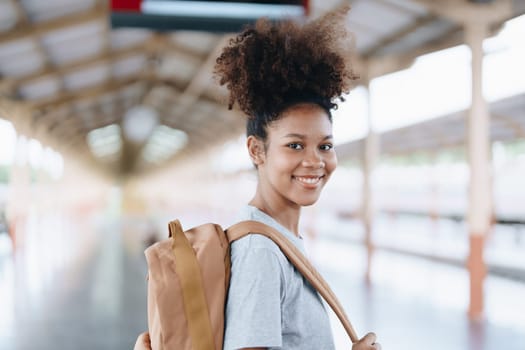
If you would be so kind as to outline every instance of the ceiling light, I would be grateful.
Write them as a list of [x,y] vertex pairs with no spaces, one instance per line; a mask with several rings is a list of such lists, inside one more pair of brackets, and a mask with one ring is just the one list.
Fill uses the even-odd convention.
[[188,136],[184,131],[168,127],[169,126],[161,125],[156,127],[152,134],[152,135],[145,147],[142,154],[144,159],[148,162],[153,163],[159,163],[170,158],[185,147],[188,141]]
[[112,124],[107,126],[90,131],[87,136],[87,140],[91,151],[97,158],[112,159],[119,154],[122,147],[122,142],[120,134],[120,127],[116,124]]
[[144,105],[138,105],[128,110],[125,115],[123,121],[123,131],[127,139],[133,142],[141,143],[148,139],[156,125],[158,124],[158,114],[154,108]]

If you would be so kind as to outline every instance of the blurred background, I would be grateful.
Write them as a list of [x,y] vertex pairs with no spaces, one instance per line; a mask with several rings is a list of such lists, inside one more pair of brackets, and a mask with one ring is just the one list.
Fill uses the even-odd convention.
[[[244,120],[239,110],[227,111],[226,92],[212,78],[212,68],[221,48],[244,25],[263,15],[277,20],[283,16],[313,19],[345,3],[353,6],[346,22],[355,36],[355,68],[362,78],[334,115],[334,135],[340,164],[317,205],[304,209],[301,225],[310,255],[342,301],[358,333],[376,331],[384,349],[525,350],[525,40],[525,0],[319,0],[289,1],[49,0],[0,0],[0,349],[131,349],[138,334],[147,328],[144,248],[167,235],[167,221],[178,217],[186,228],[211,221],[227,227],[255,192],[256,175],[245,151]],[[342,330],[332,316],[338,350],[351,348]]]

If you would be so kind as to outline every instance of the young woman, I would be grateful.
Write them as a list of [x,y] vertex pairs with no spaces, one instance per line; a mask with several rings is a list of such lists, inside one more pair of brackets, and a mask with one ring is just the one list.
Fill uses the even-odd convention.
[[[216,73],[230,92],[229,108],[236,103],[247,116],[247,149],[258,174],[257,191],[239,219],[260,221],[278,230],[304,253],[304,244],[298,229],[301,207],[315,204],[337,164],[333,143],[331,110],[336,107],[335,100],[348,91],[355,77],[349,61],[351,44],[349,34],[345,29],[346,9],[326,16],[316,21],[302,25],[290,21],[277,24],[262,20],[242,33],[226,47],[217,61]],[[250,235],[231,244],[232,267],[229,294],[226,310],[225,350],[256,348],[313,350],[334,348],[328,317],[318,294],[292,265],[272,241],[261,235]],[[354,349],[380,349],[372,333],[354,345]]]
[[[240,215],[239,220],[256,220],[271,226],[279,231],[304,253],[304,244],[298,229],[301,207],[315,204],[337,164],[333,143],[331,110],[337,107],[335,101],[350,89],[352,81],[356,78],[352,71],[349,60],[350,37],[344,26],[346,9],[304,25],[288,21],[277,24],[261,20],[232,40],[217,60],[215,72],[230,93],[229,109],[236,103],[247,116],[247,149],[259,176],[255,195]],[[291,264],[277,246],[268,238],[254,233],[234,242],[231,247],[231,277],[226,312],[224,350],[244,349],[323,350],[335,349],[328,316],[319,295]],[[353,346],[352,350],[381,349],[374,334],[369,333]]]

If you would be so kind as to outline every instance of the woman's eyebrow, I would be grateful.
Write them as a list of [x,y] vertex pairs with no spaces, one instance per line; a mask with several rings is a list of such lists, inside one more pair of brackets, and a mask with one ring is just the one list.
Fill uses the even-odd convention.
[[[294,138],[305,139],[306,137],[305,135],[294,133],[290,133],[285,135],[284,136],[284,137],[289,138]],[[333,135],[328,135],[324,137],[323,140],[332,139],[333,139]]]
[[298,138],[302,139],[306,138],[306,136],[301,134],[294,133],[291,133],[287,134],[283,137],[290,138]]

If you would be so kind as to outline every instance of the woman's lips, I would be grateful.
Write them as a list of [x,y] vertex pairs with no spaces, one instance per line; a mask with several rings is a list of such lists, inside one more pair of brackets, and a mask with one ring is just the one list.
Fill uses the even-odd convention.
[[308,187],[314,187],[318,184],[319,184],[321,180],[324,176],[293,176],[293,178],[302,184],[307,186]]

